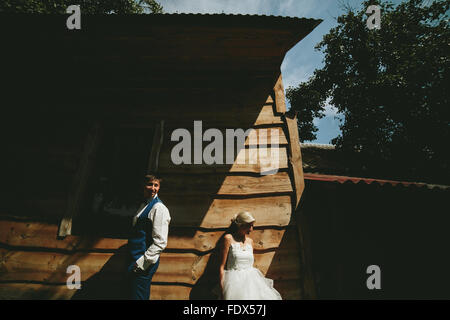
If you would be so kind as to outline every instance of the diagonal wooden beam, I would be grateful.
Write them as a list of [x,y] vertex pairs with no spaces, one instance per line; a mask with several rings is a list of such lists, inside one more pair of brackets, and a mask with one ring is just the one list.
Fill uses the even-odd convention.
[[70,194],[69,193],[66,212],[60,223],[58,233],[58,237],[64,237],[71,234],[72,230],[72,219],[78,215],[85,193],[95,160],[98,148],[100,143],[102,132],[102,126],[98,123],[92,124],[92,126],[90,131],[87,136],[86,142],[84,148],[77,171],[74,177]]

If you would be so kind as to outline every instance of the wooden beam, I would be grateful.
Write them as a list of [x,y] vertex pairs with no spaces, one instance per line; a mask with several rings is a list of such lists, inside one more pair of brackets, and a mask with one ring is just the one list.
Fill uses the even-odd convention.
[[[222,136],[222,141],[225,147],[226,146],[227,138],[226,130],[232,130],[235,132],[239,129],[245,130],[249,130],[251,129],[253,133],[248,135],[245,139],[244,146],[251,146],[266,145],[271,144],[272,139],[279,145],[287,145],[288,143],[287,139],[283,130],[283,126],[272,125],[270,124],[262,128],[240,128],[234,127],[234,122],[230,118],[229,120],[229,127],[227,128],[217,127],[211,126],[204,126],[202,122],[202,130],[205,131],[210,128],[218,129]],[[165,129],[165,142],[163,146],[163,150],[170,149],[175,145],[179,143],[179,141],[171,141],[172,132],[179,128],[174,126]],[[191,134],[191,139],[193,139],[193,120],[190,125],[185,127]],[[206,146],[211,142],[203,141],[203,144]],[[210,124],[206,120],[205,123]],[[235,140],[235,148],[237,144]],[[230,124],[233,124],[232,128]],[[280,124],[285,124],[281,122]]]
[[248,211],[252,213],[257,221],[256,226],[286,226],[289,224],[292,210],[291,199],[291,195],[284,195],[238,199],[216,199],[204,196],[190,196],[178,194],[170,195],[163,195],[162,193],[161,198],[168,207],[172,218],[171,227],[197,227],[209,229],[220,228],[228,228],[231,223],[231,218],[237,213],[241,211]]
[[[260,173],[264,171],[264,167],[267,166],[262,160],[277,166],[281,170],[286,170],[288,166],[287,148],[285,147],[274,149],[271,148],[260,150],[256,148],[246,149],[241,149],[233,164],[203,164],[184,164],[174,165],[171,159],[171,150],[167,148],[161,154],[161,164],[159,167],[159,172],[168,174],[179,173],[193,173],[197,174],[208,173],[224,173],[231,172],[254,173]],[[257,159],[255,163],[251,163],[250,159]]]
[[294,209],[298,207],[299,202],[304,189],[304,180],[303,173],[301,152],[300,147],[300,143],[298,131],[297,118],[296,114],[286,113],[284,117],[288,129],[289,149],[289,163],[292,168],[295,196],[296,196]]
[[282,81],[282,77],[281,72],[280,74],[274,88],[275,99],[276,113],[282,113],[282,114],[286,113],[286,107],[284,89],[283,83]]
[[179,196],[193,196],[197,195],[204,196],[211,196],[215,195],[228,196],[247,196],[270,195],[278,195],[281,193],[290,193],[293,191],[290,178],[287,172],[279,172],[274,174],[258,176],[215,174],[167,174],[164,181],[164,190],[161,188],[161,197],[166,195]]
[[[69,289],[66,284],[51,284],[29,283],[14,283],[8,282],[0,284],[0,298],[3,300],[67,300],[74,299],[79,291]],[[153,282],[151,288],[151,293],[150,300],[192,300],[191,293],[195,285],[164,283]],[[298,300],[302,298],[302,293],[297,282],[290,280],[276,280],[274,283],[275,288],[280,292],[284,300]],[[117,299],[116,295],[123,300],[123,287],[120,283],[110,282],[103,283],[99,291],[94,292],[94,298],[109,300],[113,299]],[[85,299],[93,298],[88,294]],[[210,295],[209,299],[214,299],[214,296]],[[82,283],[82,285],[82,291],[84,288]]]
[[[19,281],[49,283],[65,283],[68,277],[66,270],[69,265],[78,265],[81,270],[81,281],[85,281],[100,272],[109,279],[113,280],[123,276],[128,261],[128,252],[115,253],[84,253],[68,254],[51,252],[29,251],[13,251],[0,248],[0,256],[7,258],[2,262],[2,269],[7,272],[0,272],[0,282],[10,282]],[[203,274],[212,254],[198,255],[194,253],[175,253],[163,252],[161,256],[160,265],[152,281],[159,282],[194,284]],[[296,271],[299,266],[299,261],[296,247],[284,249],[278,249],[277,251],[259,252],[254,252],[255,266],[265,275],[270,267],[272,279],[276,280],[280,279],[287,280],[299,279],[300,274]],[[102,272],[102,268],[114,257],[113,262]],[[273,261],[277,254],[277,262]],[[213,263],[218,261],[210,261]]]
[[159,163],[159,159],[162,143],[163,145],[164,133],[164,120],[160,120],[160,122],[156,124],[155,131],[153,138],[152,147],[149,159],[149,163],[148,165],[147,172],[156,172],[158,171]]
[[[13,221],[3,221],[0,225],[0,246],[4,246],[22,248],[27,248],[27,250],[40,250],[71,253],[82,252],[116,252],[128,242],[124,239],[108,238],[100,238],[95,236],[68,236],[63,240],[59,240],[55,239],[54,235],[57,231],[57,225],[48,224],[35,222],[29,223]],[[194,227],[181,227],[171,226],[168,240],[168,244],[165,250],[188,250],[192,252],[206,252],[214,249],[218,241],[225,231],[223,230],[204,230]],[[276,249],[279,245],[286,229],[296,227],[293,225],[278,228],[268,227],[261,228],[259,221],[260,214],[258,214],[257,228],[252,233],[252,238],[254,241],[254,250],[261,250]]]
[[[208,128],[216,128],[220,129],[232,127],[246,129],[257,126],[284,125],[283,121],[280,116],[274,115],[272,104],[265,104],[262,106],[255,105],[238,107],[227,104],[208,105],[198,101],[196,105],[189,104],[185,103],[182,108],[175,107],[174,111],[170,113],[165,112],[162,105],[161,109],[151,110],[146,110],[144,105],[135,110],[131,110],[133,118],[137,117],[152,118],[150,117],[163,118],[166,120],[166,131],[171,131],[177,128],[184,128],[191,130],[194,124],[193,121],[201,119],[203,127]],[[214,107],[214,111],[210,112],[206,108],[210,108]],[[183,117],[179,117],[179,113],[183,113]]]
[[85,192],[95,159],[102,133],[102,128],[99,123],[95,123],[88,134],[83,152],[79,164],[77,172],[73,180],[73,185],[69,194],[67,208],[64,216],[61,221],[58,232],[58,237],[64,237],[71,234],[72,228],[72,219],[77,216],[79,210],[84,197]]

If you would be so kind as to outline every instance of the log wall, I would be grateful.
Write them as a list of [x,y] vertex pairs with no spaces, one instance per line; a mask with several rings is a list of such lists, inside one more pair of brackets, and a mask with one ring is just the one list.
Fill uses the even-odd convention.
[[[152,109],[151,114],[155,120],[164,120],[164,132],[159,154],[158,171],[164,178],[159,196],[170,210],[171,220],[168,246],[161,256],[160,266],[153,279],[151,299],[215,299],[212,290],[218,283],[217,244],[230,224],[230,220],[235,213],[245,210],[252,212],[256,219],[255,231],[251,234],[255,244],[255,265],[268,277],[274,279],[274,284],[284,299],[299,299],[308,295],[304,290],[302,275],[304,267],[298,229],[294,215],[303,187],[298,136],[296,134],[296,120],[285,117],[284,94],[280,77],[271,94],[260,103],[234,110],[213,106],[210,113],[201,102],[197,108],[185,108],[182,115],[170,110]],[[57,240],[59,222],[70,205],[70,183],[64,188],[43,191],[19,208],[8,206],[2,209],[0,230],[0,299],[67,299],[124,298],[125,239],[113,235],[105,237],[99,235],[78,233]],[[272,130],[278,133],[280,143],[276,147],[280,166],[275,174],[261,175],[262,163],[267,162],[270,154],[259,154],[257,163],[197,165],[173,165],[170,153],[175,143],[170,140],[170,133],[177,128],[186,128],[192,133],[193,120],[203,120],[203,132],[209,128],[216,128],[223,132],[227,129],[254,128],[258,138],[263,130]],[[72,181],[76,176],[77,168],[82,160],[83,145],[87,135],[73,132],[74,148],[67,148],[62,138],[49,147],[49,151],[62,168],[58,176],[61,181]],[[82,290],[69,290],[66,286],[68,265],[78,265],[81,270]],[[150,116],[142,106],[129,111],[131,116],[123,120],[122,126],[143,126],[132,119],[137,115],[141,119]],[[262,147],[271,152],[271,147],[259,145],[258,139],[251,138],[246,140],[242,155],[250,154]],[[88,221],[95,227],[96,219],[88,217]]]

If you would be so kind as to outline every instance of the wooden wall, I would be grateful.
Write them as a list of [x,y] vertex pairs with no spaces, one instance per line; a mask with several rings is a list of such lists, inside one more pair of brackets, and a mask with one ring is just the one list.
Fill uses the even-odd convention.
[[[204,104],[194,108],[173,107],[180,112],[151,109],[154,119],[164,119],[164,132],[157,169],[164,179],[159,196],[170,210],[171,218],[168,247],[161,256],[160,266],[153,279],[151,299],[215,299],[212,290],[218,283],[217,243],[230,225],[230,220],[235,213],[244,210],[252,212],[256,219],[256,226],[252,235],[255,245],[255,265],[268,277],[274,279],[274,284],[284,299],[296,299],[313,297],[312,290],[305,290],[304,281],[305,267],[295,212],[303,190],[303,177],[296,119],[285,116],[284,93],[280,76],[272,92],[257,104],[237,108],[230,105],[225,107],[211,106],[210,112]],[[47,157],[43,156],[50,167],[49,171],[67,183],[62,187],[55,187],[51,178],[48,189],[38,191],[38,196],[28,195],[20,207],[5,206],[0,214],[0,299],[67,299],[124,298],[125,239],[120,237],[78,233],[57,240],[59,222],[66,213],[71,191],[70,183],[74,178],[88,133],[71,132],[74,140],[74,148],[68,148],[64,137],[40,150],[47,150],[60,168],[56,174]],[[175,143],[170,141],[170,133],[177,128],[185,128],[192,131],[193,120],[202,120],[203,130],[217,128],[223,131],[227,128],[253,128],[258,131],[272,128],[278,130],[280,138],[279,150],[280,168],[274,175],[260,175],[261,161],[255,164],[211,165],[174,165],[170,158],[170,151]],[[70,290],[66,288],[67,266],[76,264],[81,268],[82,290]],[[259,145],[257,140],[247,140],[244,152],[252,152]],[[105,223],[98,217],[83,217],[94,231],[96,223]],[[137,115],[148,116],[144,108],[134,108],[125,122]],[[114,217],[107,217],[108,223],[114,224]],[[32,147],[23,142],[24,149]],[[81,128],[89,128],[89,123]]]

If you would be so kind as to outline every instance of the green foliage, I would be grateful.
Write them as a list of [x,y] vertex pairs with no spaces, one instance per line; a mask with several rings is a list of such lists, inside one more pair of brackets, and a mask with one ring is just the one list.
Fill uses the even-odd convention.
[[164,8],[155,0],[141,0],[137,1],[131,0],[110,0],[106,1],[102,0],[79,0],[75,1],[71,0],[3,0],[0,4],[0,12],[11,13],[28,13],[51,14],[65,14],[68,6],[75,4],[81,6],[83,14],[142,14],[147,12],[156,13],[162,13]]
[[313,122],[314,118],[322,118],[324,115],[323,110],[325,102],[321,98],[320,88],[314,88],[314,78],[305,83],[301,83],[296,89],[291,87],[286,90],[286,96],[294,110],[297,112],[300,137],[301,142],[317,139],[315,133],[318,129]]
[[149,9],[150,9],[150,12],[155,13],[163,13],[163,8],[157,1],[153,0],[140,0],[139,3],[140,5]]
[[[325,54],[324,68],[315,71],[314,76],[307,82],[294,89],[296,100],[291,101],[292,109],[302,111],[303,106],[310,107],[306,101],[313,95],[313,101],[322,107],[327,98],[345,118],[341,126],[342,134],[332,141],[344,153],[355,159],[372,173],[407,178],[449,182],[448,151],[450,121],[449,94],[448,88],[450,59],[449,54],[450,33],[448,21],[449,0],[424,1],[418,0],[408,0],[395,7],[392,3],[383,1],[365,1],[360,12],[349,11],[338,18],[338,26],[330,31],[316,47]],[[381,8],[381,28],[370,30],[366,25],[367,15],[365,11],[368,5],[378,4]]]

